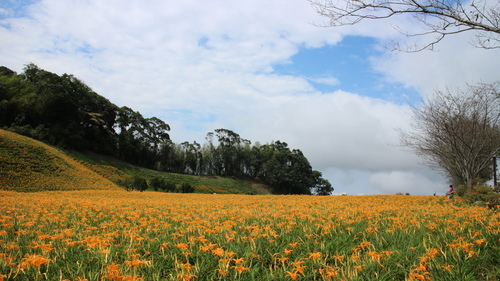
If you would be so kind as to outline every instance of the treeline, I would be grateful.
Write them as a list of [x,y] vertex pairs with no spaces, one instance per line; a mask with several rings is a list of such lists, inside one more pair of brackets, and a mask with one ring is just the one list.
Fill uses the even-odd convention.
[[328,181],[322,178],[321,173],[313,170],[306,157],[297,149],[290,149],[285,142],[277,141],[266,145],[254,144],[230,130],[220,129],[208,133],[204,144],[184,142],[179,144],[172,142],[169,135],[170,126],[156,117],[146,118],[140,113],[128,107],[119,107],[93,91],[90,87],[72,75],[64,74],[60,76],[40,68],[33,64],[27,64],[20,75],[6,67],[0,66],[0,127],[40,140],[49,144],[69,149],[95,152],[110,155],[133,164],[162,171],[198,175],[215,175],[254,179],[258,179],[272,188],[273,193],[282,194],[329,194],[333,189]]
[[20,75],[5,67],[0,67],[0,126],[56,146],[83,151],[88,150],[110,155],[141,166],[151,166],[151,159],[155,157],[157,149],[162,142],[169,140],[169,126],[158,118],[145,118],[139,113],[127,107],[118,107],[105,98],[99,95],[77,78],[67,74],[59,75],[43,70],[32,64],[28,64]]

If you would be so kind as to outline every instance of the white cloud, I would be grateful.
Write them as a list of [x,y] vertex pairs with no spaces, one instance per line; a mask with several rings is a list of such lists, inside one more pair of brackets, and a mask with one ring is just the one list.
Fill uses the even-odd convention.
[[[300,148],[320,167],[326,167],[330,165],[340,168],[357,168],[369,170],[387,169],[394,165],[401,165],[401,161],[396,164],[388,160],[401,160],[403,154],[397,150],[398,138],[396,129],[404,125],[407,108],[403,106],[398,106],[382,100],[364,97],[354,94],[339,91],[331,94],[311,93],[279,100],[279,108],[272,110],[267,110],[268,114],[261,114],[256,118],[246,121],[244,117],[236,121],[245,127],[250,127],[258,131],[264,130],[267,134],[281,137],[290,144]],[[266,105],[257,105],[261,107]]]
[[[485,49],[474,47],[471,43],[475,38],[473,33],[462,33],[447,37],[440,42],[436,47],[437,51],[424,51],[416,53],[388,53],[385,57],[373,58],[373,62],[374,68],[386,75],[387,80],[400,82],[409,87],[413,87],[419,90],[424,96],[430,96],[437,90],[441,90],[448,86],[453,88],[458,87],[462,87],[467,84],[479,82],[489,83],[499,79],[498,72],[498,66],[500,54],[500,49],[485,50]],[[418,42],[422,46],[426,38],[418,38]]]
[[[206,133],[218,128],[228,128],[253,141],[268,142],[279,139],[303,151],[315,168],[323,172],[340,193],[343,189],[350,194],[413,192],[419,183],[432,188],[418,190],[429,193],[443,181],[436,173],[422,167],[416,157],[398,147],[398,135],[395,128],[408,128],[408,107],[339,90],[332,93],[320,93],[310,82],[342,87],[342,82],[329,75],[314,77],[273,74],[274,65],[292,62],[290,58],[302,48],[317,48],[338,43],[344,35],[374,36],[382,40],[400,36],[392,25],[411,26],[408,18],[400,18],[395,21],[366,21],[359,25],[337,29],[313,26],[323,20],[311,9],[308,1],[299,0],[211,1],[65,1],[43,0],[32,6],[27,17],[0,20],[0,64],[19,71],[25,63],[32,62],[43,68],[60,74],[67,72],[80,78],[97,92],[120,106],[127,105],[147,116],[158,116],[170,124],[174,141],[203,141]],[[443,42],[440,53],[390,54],[372,59],[374,68],[385,75],[387,80],[379,83],[399,82],[427,93],[444,84],[479,78],[490,80],[496,77],[495,51],[486,52],[468,47],[461,37]]]
[[340,82],[337,78],[330,76],[327,76],[323,77],[318,77],[306,78],[309,80],[315,83],[317,83],[332,86],[336,86],[340,84]]
[[436,193],[436,195],[444,195],[444,191],[446,187],[441,178],[434,176],[427,178],[413,171],[404,171],[394,170],[396,171],[374,173],[370,177],[370,184],[382,192],[390,194],[401,193],[409,193],[412,195],[430,195]]

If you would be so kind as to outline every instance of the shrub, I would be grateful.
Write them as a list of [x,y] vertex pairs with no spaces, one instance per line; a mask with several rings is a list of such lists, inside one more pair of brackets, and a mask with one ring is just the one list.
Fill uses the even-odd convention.
[[165,188],[165,183],[164,179],[161,178],[157,176],[151,179],[149,183],[152,188],[156,191],[160,190],[164,190]]
[[133,181],[132,177],[128,177],[124,179],[119,179],[115,181],[116,184],[124,188],[128,191],[131,191],[133,188]]
[[183,183],[181,186],[181,192],[184,193],[193,193],[195,190],[195,188],[191,185],[188,183]]
[[134,176],[133,179],[133,188],[138,190],[142,192],[143,191],[145,191],[148,187],[148,185],[146,179],[142,177],[138,176]]
[[166,181],[164,185],[164,186],[163,190],[167,192],[171,192],[175,191],[176,187],[175,183],[174,183],[170,181]]
[[118,180],[116,183],[121,186],[125,188],[127,191],[136,190],[143,191],[147,189],[148,187],[147,181],[142,177],[135,175],[135,176],[127,178],[124,180]]
[[465,189],[462,197],[469,203],[473,204],[477,202],[482,202],[490,208],[495,207],[500,205],[500,194],[492,189],[494,188],[487,185],[480,185],[473,187],[469,192],[462,186],[458,187],[461,190]]

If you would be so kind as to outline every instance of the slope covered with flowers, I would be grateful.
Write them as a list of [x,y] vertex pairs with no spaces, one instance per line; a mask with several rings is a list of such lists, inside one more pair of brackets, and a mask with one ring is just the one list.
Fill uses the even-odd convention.
[[0,191],[0,280],[249,280],[497,280],[500,276],[499,264],[500,256],[500,230],[499,213],[486,208],[461,204],[441,197],[423,196],[266,196],[109,191],[104,190],[26,193]]
[[119,189],[116,185],[107,179],[86,167],[81,163],[77,161],[55,148],[38,141],[4,130],[0,130],[0,189],[6,190],[23,191],[58,190],[103,189]]

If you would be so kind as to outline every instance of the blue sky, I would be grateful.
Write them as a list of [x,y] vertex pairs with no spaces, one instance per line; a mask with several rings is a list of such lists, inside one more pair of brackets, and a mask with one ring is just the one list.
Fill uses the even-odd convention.
[[0,14],[0,18],[15,17],[22,17],[27,15],[27,11],[26,10],[29,6],[31,4],[36,2],[36,0],[22,0],[16,1],[10,0],[6,0],[1,2],[0,3],[0,9],[7,11],[2,14]]
[[303,76],[312,78],[333,77],[338,81],[332,85],[324,84],[312,81],[314,87],[324,92],[334,91],[341,88],[347,91],[356,91],[368,95],[372,95],[379,94],[367,89],[372,88],[381,75],[371,70],[370,63],[370,57],[375,55],[374,45],[376,45],[376,39],[368,37],[356,37],[351,36],[343,38],[341,42],[333,46],[326,46],[319,48],[301,48],[297,54],[292,57],[290,63],[276,66],[276,72],[282,74]]
[[[384,48],[380,48],[380,42],[376,38],[363,36],[345,36],[341,42],[333,46],[329,45],[319,48],[300,48],[297,54],[292,57],[290,63],[282,64],[275,66],[275,72],[280,74],[301,76],[306,78],[315,88],[323,92],[332,92],[338,90],[342,90],[366,96],[385,99],[401,103],[414,103],[420,101],[421,97],[418,92],[411,88],[396,82],[388,83],[384,80],[384,75],[373,69],[371,58],[379,56],[383,53]],[[314,78],[330,78],[334,81],[325,82]]]
[[317,27],[325,20],[314,11],[307,0],[201,1],[197,0],[171,1],[152,0],[148,1],[121,0],[57,1],[42,0],[24,1],[7,0],[0,3],[0,64],[20,72],[26,63],[32,62],[42,68],[59,74],[68,73],[80,78],[95,91],[120,106],[130,106],[147,117],[156,116],[171,125],[171,137],[175,142],[196,141],[203,143],[207,133],[219,128],[231,129],[252,142],[266,143],[279,140],[304,153],[315,169],[321,171],[334,187],[336,193],[363,194],[393,194],[397,192],[416,194],[445,194],[447,182],[439,173],[421,164],[421,159],[399,147],[398,129],[408,129],[410,107],[424,98],[431,98],[434,92],[447,86],[456,87],[480,81],[487,83],[497,80],[500,50],[480,50],[468,44],[475,34],[461,34],[441,41],[436,52],[396,53],[388,51],[387,44],[392,40],[407,40],[394,27],[413,30],[418,26],[410,17],[400,17],[384,21],[366,21],[357,25],[339,28]]

